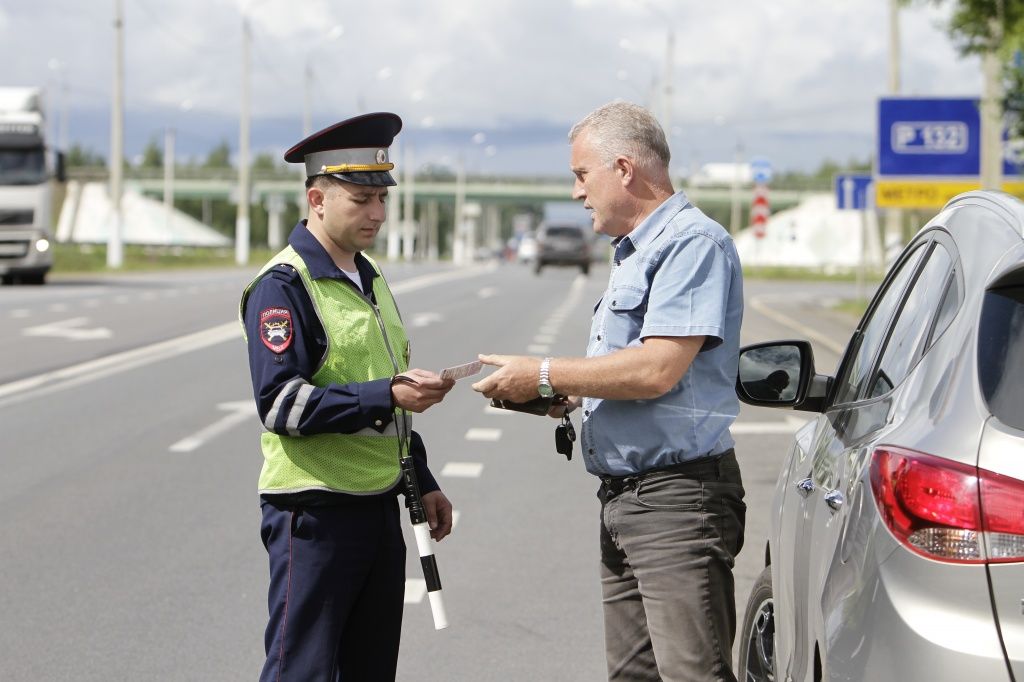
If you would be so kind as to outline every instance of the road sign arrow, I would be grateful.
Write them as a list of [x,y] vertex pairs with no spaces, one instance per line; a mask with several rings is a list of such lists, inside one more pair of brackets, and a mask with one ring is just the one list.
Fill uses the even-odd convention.
[[190,452],[200,447],[210,440],[240,423],[252,418],[255,413],[255,406],[252,399],[222,403],[217,406],[220,410],[229,411],[228,415],[192,435],[181,440],[170,446],[170,452]]
[[109,329],[101,327],[89,329],[81,328],[90,321],[85,317],[80,317],[27,328],[22,331],[23,335],[27,336],[64,338],[77,341],[93,340],[109,338],[113,335]]

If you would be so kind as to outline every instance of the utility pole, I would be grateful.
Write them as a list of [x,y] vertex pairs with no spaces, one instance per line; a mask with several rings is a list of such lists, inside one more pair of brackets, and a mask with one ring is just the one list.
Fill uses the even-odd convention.
[[247,265],[249,258],[250,221],[250,169],[249,158],[250,148],[250,53],[251,31],[247,10],[243,10],[242,35],[242,82],[241,105],[240,136],[239,142],[238,201],[235,236],[236,264]]
[[1003,163],[1002,144],[1002,110],[1003,88],[1001,80],[1002,65],[997,50],[1002,41],[1002,32],[1003,8],[1001,2],[997,2],[997,16],[989,20],[992,43],[983,55],[982,64],[984,83],[980,107],[981,127],[981,138],[980,179],[982,189],[999,190],[1002,186],[1002,167]]
[[737,235],[741,227],[741,214],[739,188],[740,180],[740,172],[743,148],[739,139],[737,139],[734,155],[734,164],[733,177],[731,187],[731,194],[730,222],[729,231],[733,236]]
[[107,245],[107,267],[117,269],[123,265],[122,228],[123,221],[122,210],[123,178],[123,23],[123,9],[122,0],[114,0],[115,16],[114,24],[115,34],[115,59],[111,119],[110,184],[110,198],[112,209],[112,218]]
[[163,201],[165,209],[165,230],[171,235],[174,206],[175,137],[175,130],[172,128],[167,128],[165,132],[164,155],[164,192]]
[[403,145],[403,161],[404,169],[402,174],[404,182],[403,197],[404,201],[402,226],[403,232],[402,254],[405,261],[413,260],[416,246],[414,228],[415,224],[414,219],[415,207],[414,150],[410,140]]
[[[889,43],[889,93],[894,96],[899,95],[901,88],[899,10],[899,0],[889,0],[890,8]],[[885,231],[883,260],[888,261],[888,251],[898,252],[898,248],[903,245],[902,226],[903,219],[901,210],[897,208],[888,208],[885,213]]]
[[307,55],[304,74],[304,98],[303,121],[303,139],[307,138],[312,132],[312,125],[311,121],[313,76],[312,67],[309,57]]
[[674,52],[674,30],[669,27],[666,38],[666,47],[665,68],[663,88],[664,132],[670,144],[672,125],[673,70]]

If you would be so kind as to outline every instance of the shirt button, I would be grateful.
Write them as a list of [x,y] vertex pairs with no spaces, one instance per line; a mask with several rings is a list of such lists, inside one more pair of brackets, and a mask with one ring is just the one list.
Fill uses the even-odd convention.
[[589,410],[585,410],[584,413],[585,416],[590,416],[590,412]]
[[592,448],[591,447],[588,451],[589,454],[593,455],[594,453],[594,449]]
[[617,301],[613,300],[612,303],[613,306],[617,304]]
[[375,426],[379,427],[383,425],[383,421],[379,419],[376,419],[374,423]]
[[597,335],[596,340],[600,341],[602,340],[602,336],[601,335]]

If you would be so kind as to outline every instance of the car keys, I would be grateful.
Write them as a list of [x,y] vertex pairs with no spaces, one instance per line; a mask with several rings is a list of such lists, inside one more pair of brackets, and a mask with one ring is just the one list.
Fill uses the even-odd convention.
[[555,443],[557,452],[566,456],[568,462],[572,459],[573,444],[576,439],[576,434],[573,426],[568,414],[564,414],[562,418],[562,423],[555,428]]

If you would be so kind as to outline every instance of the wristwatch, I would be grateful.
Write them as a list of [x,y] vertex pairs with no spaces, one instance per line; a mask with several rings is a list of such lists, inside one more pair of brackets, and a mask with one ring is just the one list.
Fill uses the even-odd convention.
[[555,393],[549,379],[550,362],[552,358],[546,356],[543,360],[540,366],[539,381],[537,389],[540,396],[547,398],[552,397]]

